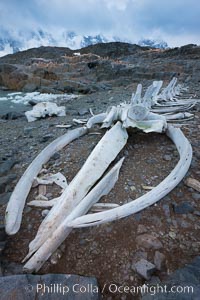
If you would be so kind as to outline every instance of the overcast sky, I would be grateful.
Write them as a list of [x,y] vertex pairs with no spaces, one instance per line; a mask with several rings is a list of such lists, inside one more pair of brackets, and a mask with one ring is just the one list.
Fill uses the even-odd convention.
[[71,30],[84,35],[102,34],[106,36],[116,36],[122,39],[128,39],[135,42],[143,38],[162,39],[167,42],[169,46],[179,46],[184,44],[193,43],[200,44],[200,1],[196,0],[100,0],[4,0],[0,0],[0,27],[11,29],[15,31],[41,28],[55,34],[63,29],[67,30]]

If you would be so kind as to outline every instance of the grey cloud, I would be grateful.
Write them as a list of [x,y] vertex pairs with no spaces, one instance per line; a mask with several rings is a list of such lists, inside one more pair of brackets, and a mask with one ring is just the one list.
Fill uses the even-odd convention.
[[1,27],[22,30],[38,28],[44,28],[47,30],[53,29],[55,31],[61,28],[68,30],[78,31],[78,33],[85,34],[101,33],[105,35],[113,35],[132,40],[134,42],[138,40],[142,37],[155,37],[160,35],[164,40],[167,39],[176,43],[176,37],[179,37],[179,44],[184,41],[200,43],[200,3],[195,0],[175,0],[171,1],[145,0],[78,0],[8,0],[0,4],[0,9]]

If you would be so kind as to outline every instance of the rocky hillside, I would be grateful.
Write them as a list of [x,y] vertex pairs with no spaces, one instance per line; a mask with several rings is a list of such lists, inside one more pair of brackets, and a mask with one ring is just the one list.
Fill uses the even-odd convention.
[[177,75],[181,81],[186,81],[191,80],[195,82],[200,82],[200,47],[193,45],[189,45],[178,48],[170,49],[155,49],[148,47],[143,47],[126,43],[115,42],[109,43],[102,43],[86,47],[79,50],[72,50],[68,48],[52,47],[43,47],[35,48],[9,55],[0,58],[0,86],[5,89],[30,92],[34,91],[58,93],[68,92],[89,93],[110,89],[115,86],[127,86],[134,82],[144,82],[148,80],[168,80]]

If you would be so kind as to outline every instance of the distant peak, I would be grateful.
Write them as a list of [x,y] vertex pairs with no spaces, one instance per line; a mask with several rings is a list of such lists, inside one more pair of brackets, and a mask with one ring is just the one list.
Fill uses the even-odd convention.
[[[21,32],[11,31],[0,28],[0,56],[14,53],[32,48],[36,48],[42,46],[47,46],[66,47],[74,50],[101,43],[116,42],[121,42],[132,43],[126,39],[122,39],[114,36],[109,38],[101,34],[91,35],[80,35],[73,31],[66,31],[60,32],[56,36],[40,28],[37,30],[27,31]],[[168,47],[167,43],[163,41],[153,40],[148,39],[144,39],[139,42],[139,46],[146,46],[154,48],[159,48],[164,49]]]

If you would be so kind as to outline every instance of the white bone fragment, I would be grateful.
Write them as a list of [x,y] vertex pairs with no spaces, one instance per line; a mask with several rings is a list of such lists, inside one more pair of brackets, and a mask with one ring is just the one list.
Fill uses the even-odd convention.
[[176,166],[168,176],[158,185],[149,192],[142,196],[132,201],[117,208],[112,209],[108,211],[93,214],[89,214],[85,216],[80,217],[71,222],[70,225],[75,228],[92,226],[97,225],[119,219],[140,211],[145,208],[155,203],[169,193],[183,178],[187,172],[190,166],[192,158],[192,150],[191,146],[189,142],[180,129],[174,128],[173,126],[169,125],[166,133],[176,146],[180,156],[180,160]]
[[168,122],[168,120],[174,120],[185,119],[189,119],[194,117],[194,114],[193,114],[186,112],[182,112],[184,113],[180,113],[165,115],[165,116]]
[[165,100],[171,100],[169,101],[173,100],[173,89],[176,83],[177,79],[178,78],[173,77],[171,81],[169,83],[166,88],[165,87],[159,96],[160,99]]
[[47,202],[48,200],[48,198],[41,194],[40,194],[36,196],[36,200],[41,200]]
[[158,98],[158,94],[163,84],[163,83],[162,79],[161,81],[154,81],[153,84],[155,88],[152,94],[152,98],[151,105],[155,104],[156,103],[157,103]]
[[200,192],[200,181],[197,180],[192,178],[187,178],[185,182],[185,184],[189,187],[190,187],[199,192]]
[[59,128],[70,128],[74,125],[66,125],[62,124],[64,125],[57,125],[54,127]]
[[56,197],[58,198],[55,198],[51,200],[46,199],[49,201],[43,201],[44,199],[39,200],[41,199],[36,200],[38,199],[36,199],[31,201],[27,203],[28,206],[43,207],[53,207],[59,199],[61,197]]
[[101,135],[103,133],[97,132],[92,132],[87,135]]
[[92,116],[96,116],[95,115],[92,110],[93,109],[89,108],[89,111]]
[[151,190],[155,187],[151,186],[142,185],[142,188],[145,190]]
[[59,172],[55,174],[47,175],[47,174],[40,178],[38,178],[38,177],[34,179],[34,188],[36,185],[36,183],[40,185],[52,185],[54,183],[58,185],[62,188],[64,189],[68,186],[67,181],[65,177],[62,173]]
[[115,121],[118,119],[118,108],[114,106],[113,106],[109,112],[108,113],[106,117],[103,121],[103,123],[101,127],[102,128],[109,128],[114,122]]
[[131,102],[132,105],[135,105],[141,103],[141,98],[142,88],[142,84],[138,84],[137,86],[136,93],[132,95]]
[[67,181],[65,177],[62,173],[58,172],[58,173],[50,175],[51,176],[46,175],[44,178],[48,181],[48,179],[51,183],[51,180],[56,184],[59,186],[64,189],[68,186]]
[[151,107],[152,100],[153,96],[153,93],[155,89],[154,85],[153,84],[149,86],[146,91],[142,100],[143,105],[144,105],[149,108]]
[[179,113],[178,112],[190,110],[191,108],[195,106],[196,103],[192,103],[194,104],[188,104],[187,106],[187,104],[179,106],[165,106],[167,107],[162,106],[158,108],[155,108],[151,109],[152,112],[162,114],[172,112],[177,113],[175,112]]
[[40,102],[35,105],[31,111],[29,111],[25,112],[28,122],[31,122],[36,120],[39,118],[43,118],[47,116],[54,116],[52,115],[61,116],[66,116],[65,109],[65,107],[64,106],[58,107],[56,103],[48,102]]
[[94,125],[99,123],[103,123],[103,121],[105,118],[107,114],[106,113],[103,113],[96,115],[90,118],[87,123],[87,127],[90,128],[94,126]]
[[25,202],[31,187],[34,179],[42,168],[42,165],[46,163],[54,153],[58,151],[75,139],[87,133],[89,129],[85,128],[77,128],[56,139],[40,152],[40,153],[33,161],[29,166],[20,179],[15,188],[11,196],[6,209],[5,221],[7,234],[11,235],[16,233],[19,230],[21,222],[23,209],[24,209]]
[[42,211],[42,217],[46,217],[48,215],[49,211],[50,210],[46,209]]
[[64,191],[59,200],[53,207],[48,215],[41,224],[39,228],[36,236],[34,240],[30,243],[29,248],[29,252],[31,253],[35,252],[56,229],[62,222],[71,212],[74,208],[85,196],[91,188],[96,182],[103,174],[110,164],[115,158],[127,142],[128,136],[126,129],[122,128],[122,124],[118,121],[111,129],[107,131],[92,152],[81,169],[68,186]]
[[53,179],[49,180],[51,179],[48,179],[44,178],[46,179],[41,178],[37,178],[39,177],[35,178],[32,186],[34,187],[38,185],[51,185],[55,182],[54,181]]
[[[102,196],[107,195],[114,186],[118,179],[120,169],[122,165],[124,158],[122,158],[96,185],[62,222],[59,227],[52,232],[52,236],[45,240],[43,244],[24,266],[24,270],[29,272],[34,270],[38,271],[44,263],[54,252],[66,238],[69,235],[73,228],[68,225],[72,220],[84,214],[89,210],[91,206],[95,204]],[[32,253],[29,252],[27,256],[24,261],[29,258]]]
[[38,188],[38,193],[44,196],[45,196],[47,192],[46,185],[39,185]]
[[74,122],[78,124],[83,124],[87,123],[87,119],[73,119],[73,123]]

